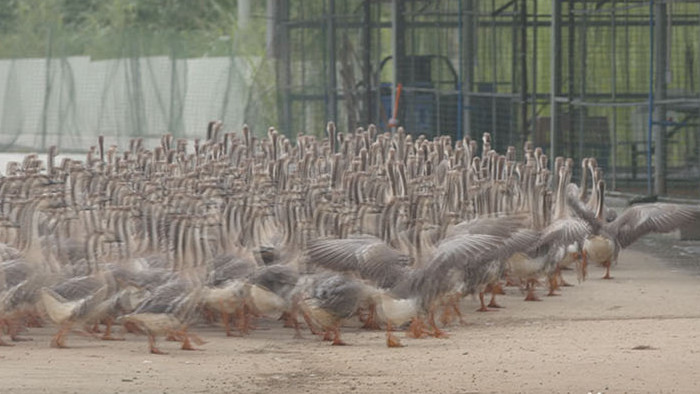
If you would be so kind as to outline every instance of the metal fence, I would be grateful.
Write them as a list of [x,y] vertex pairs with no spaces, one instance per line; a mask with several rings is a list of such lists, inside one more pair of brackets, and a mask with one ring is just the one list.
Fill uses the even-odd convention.
[[[201,32],[198,24],[168,19],[190,10],[176,1],[154,8],[152,4],[119,1],[89,2],[95,7],[110,5],[110,28],[88,23],[70,25],[54,16],[46,4],[58,7],[69,3],[62,0],[31,0],[36,9],[17,27],[14,39],[7,38],[0,24],[0,146],[6,151],[42,150],[54,143],[65,149],[82,150],[101,133],[118,143],[134,136],[147,137],[169,132],[182,137],[202,136],[208,120],[223,119],[226,128],[236,130],[246,123],[259,135],[272,125],[293,138],[299,133],[323,136],[327,120],[335,120],[342,132],[373,123],[388,131],[394,119],[410,133],[479,139],[484,131],[492,134],[492,146],[499,151],[531,141],[544,148],[549,156],[566,156],[577,160],[594,155],[604,168],[609,189],[700,198],[700,1],[577,0],[285,0],[217,2],[229,8],[197,6],[203,21],[218,21],[217,28]],[[171,7],[161,13],[168,29],[152,30],[149,24],[118,26],[120,4],[126,8],[148,7],[149,12]]]
[[700,197],[700,4],[694,1],[552,0],[539,1],[509,0],[377,1],[291,0],[279,3],[271,14],[276,20],[280,127],[292,134],[303,132],[321,134],[326,121],[334,118],[345,131],[375,123],[387,130],[393,117],[412,134],[467,136],[478,139],[484,131],[491,133],[494,148],[503,152],[508,145],[520,146],[528,140],[544,148],[550,156],[567,156],[577,160],[594,155],[605,169],[607,182],[612,190],[665,195]]

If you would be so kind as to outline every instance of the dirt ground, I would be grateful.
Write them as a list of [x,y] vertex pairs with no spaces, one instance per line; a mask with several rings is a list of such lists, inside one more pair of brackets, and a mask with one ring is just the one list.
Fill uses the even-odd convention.
[[[68,336],[69,349],[53,349],[48,346],[54,328],[31,329],[27,334],[34,341],[18,343],[12,348],[0,348],[0,392],[95,393],[150,392],[159,393],[238,392],[242,393],[367,392],[387,393],[556,392],[586,393],[663,392],[700,393],[700,277],[697,272],[680,268],[640,251],[625,250],[613,272],[614,280],[601,280],[602,268],[593,267],[586,282],[564,290],[560,297],[543,297],[543,302],[524,302],[518,288],[508,288],[499,301],[505,308],[497,312],[475,313],[478,301],[466,298],[463,303],[468,326],[451,325],[447,329],[450,337],[446,339],[410,339],[399,333],[405,348],[386,348],[384,332],[364,331],[352,326],[343,330],[343,338],[350,346],[333,347],[307,333],[304,339],[293,339],[291,329],[282,328],[279,321],[265,320],[259,322],[260,329],[243,338],[226,337],[218,327],[198,327],[193,330],[208,342],[198,351],[181,351],[176,343],[160,341],[160,348],[170,354],[159,356],[148,354],[146,338],[128,334],[124,342],[107,342],[75,335]],[[575,275],[568,271],[566,278],[575,284]]]

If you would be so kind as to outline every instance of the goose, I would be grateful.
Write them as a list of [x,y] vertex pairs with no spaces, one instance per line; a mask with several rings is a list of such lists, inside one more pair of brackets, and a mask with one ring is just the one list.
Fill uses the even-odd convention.
[[559,285],[566,286],[571,286],[564,281],[561,270],[570,266],[578,261],[581,254],[582,240],[590,234],[591,228],[586,222],[572,214],[571,209],[568,205],[567,200],[567,192],[569,185],[574,185],[570,183],[573,169],[573,160],[567,159],[559,170],[559,181],[556,192],[556,199],[554,204],[552,222],[549,227],[549,231],[556,233],[566,232],[563,236],[566,240],[575,240],[567,245],[560,243],[555,246],[561,249],[558,254],[564,256],[560,260],[556,262],[554,272],[550,273],[549,278],[549,285],[550,289],[549,296],[556,295],[555,290],[559,288]]
[[[36,301],[36,291],[40,285],[42,278],[31,265],[21,258],[0,263],[0,324],[6,327],[12,341],[23,341],[25,339],[18,336],[19,331],[22,329],[24,317],[33,313],[33,306]],[[0,330],[0,346],[13,346],[2,340]]]
[[438,244],[426,266],[415,270],[392,290],[400,299],[413,299],[416,304],[419,314],[413,322],[409,332],[411,336],[419,338],[424,335],[420,316],[427,316],[428,324],[432,330],[429,334],[439,338],[448,336],[437,327],[434,316],[436,308],[445,295],[452,294],[456,290],[461,294],[473,294],[478,291],[478,280],[474,280],[476,272],[483,272],[481,268],[490,262],[502,258],[506,244],[502,237],[486,234],[476,234],[460,233],[445,239]]
[[611,266],[617,263],[618,257],[621,250],[631,245],[646,234],[653,233],[668,233],[684,225],[700,220],[700,207],[667,203],[655,203],[635,205],[626,209],[612,221],[608,222],[605,218],[604,208],[605,184],[604,180],[598,180],[596,189],[597,197],[595,214],[569,194],[569,202],[576,213],[591,226],[593,232],[584,240],[582,254],[584,270],[589,262],[603,265],[606,270],[603,279],[612,279],[610,272]]
[[299,296],[299,304],[301,311],[324,330],[328,336],[324,339],[332,340],[332,345],[337,346],[347,345],[340,337],[340,328],[343,322],[355,314],[361,304],[373,295],[372,288],[354,279],[342,274],[328,272],[324,272],[308,278],[308,284],[301,292]]
[[[311,241],[308,246],[306,252],[310,262],[319,267],[338,272],[353,273],[362,279],[367,280],[379,289],[389,289],[395,286],[401,278],[409,272],[412,259],[407,255],[403,254],[384,243],[381,239],[367,235],[358,235],[343,239],[323,239]],[[369,313],[362,328],[378,329],[375,319],[375,302],[369,302]]]
[[[477,311],[482,312],[491,311],[489,308],[501,308],[495,301],[495,296],[499,291],[498,281],[503,277],[507,267],[507,259],[516,252],[524,250],[537,241],[539,235],[536,231],[525,228],[525,224],[529,219],[527,215],[520,214],[516,215],[494,216],[482,217],[459,223],[449,231],[448,235],[454,236],[459,234],[468,235],[474,235],[479,234],[497,237],[503,242],[493,260],[485,262],[478,261],[466,267],[461,288],[461,295],[478,294],[481,306]],[[484,294],[487,288],[492,288],[492,297],[488,307],[485,303]],[[455,305],[453,309],[459,316],[460,314]]]
[[275,264],[270,266],[260,268],[248,279],[250,299],[250,306],[254,314],[259,316],[282,315],[288,318],[288,323],[296,328],[296,320],[292,319],[292,302],[293,292],[296,288],[297,283],[299,279],[299,274],[297,269],[290,265]]
[[256,271],[256,265],[252,260],[234,255],[222,255],[215,258],[212,263],[212,269],[208,276],[203,298],[204,307],[220,312],[226,335],[233,336],[230,326],[230,315],[237,314],[239,334],[243,335],[247,332],[246,315],[246,303],[250,296],[250,284],[246,279]]
[[57,325],[59,329],[52,339],[50,345],[57,348],[66,348],[65,337],[74,325],[87,322],[91,319],[93,310],[107,297],[109,291],[107,283],[93,276],[83,276],[69,279],[52,287],[43,287],[40,292],[40,300],[47,315],[53,323]]
[[189,325],[194,317],[194,313],[202,301],[203,293],[201,285],[194,274],[182,273],[171,280],[155,289],[132,313],[122,316],[119,320],[125,328],[147,335],[149,343],[149,351],[153,354],[167,354],[156,347],[156,335],[170,335],[182,342],[181,350],[197,350],[192,346],[190,338],[198,344],[205,343],[199,337],[187,331]]
[[[559,169],[560,173],[558,178],[557,193],[557,203],[553,219],[550,223],[540,230],[540,236],[538,241],[532,244],[528,250],[516,253],[508,258],[509,275],[520,278],[525,280],[527,293],[525,301],[537,301],[541,300],[534,294],[534,287],[541,276],[546,275],[550,282],[550,291],[548,295],[554,295],[557,267],[560,262],[565,260],[576,246],[576,242],[580,242],[590,231],[589,226],[583,221],[570,218],[565,204],[566,198],[566,186],[570,179],[570,168],[567,164]],[[530,201],[535,201],[534,189],[530,189]],[[541,212],[548,212],[550,208],[544,207]],[[543,199],[541,203],[546,203],[548,199]],[[541,221],[547,224],[547,219]]]

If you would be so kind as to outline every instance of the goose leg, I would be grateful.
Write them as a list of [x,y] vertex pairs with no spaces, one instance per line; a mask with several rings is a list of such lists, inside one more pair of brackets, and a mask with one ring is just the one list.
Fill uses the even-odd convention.
[[65,337],[65,336],[70,330],[70,326],[68,325],[62,325],[58,332],[55,335],[52,339],[51,344],[50,342],[51,347],[60,348],[67,348],[64,341]]
[[[558,266],[557,269],[557,279],[560,286],[565,287],[572,287],[573,285],[565,281],[562,272],[562,268]],[[575,253],[572,255],[574,259],[578,259],[579,253]]]
[[183,339],[182,343],[181,350],[190,350],[188,351],[200,350],[193,347],[193,346],[191,343],[189,336],[185,333],[184,335],[183,333]]
[[610,276],[610,270],[611,264],[610,260],[608,260],[602,264],[606,268],[606,272],[602,279],[606,279],[607,280],[612,279],[614,278]]
[[296,303],[293,303],[288,317],[291,321],[293,325],[293,327],[295,331],[294,338],[297,339],[303,339],[303,337],[301,333],[300,324],[298,320],[298,307]]
[[284,321],[283,327],[286,328],[294,328],[294,324],[291,318],[291,316],[290,312],[284,310],[278,320],[280,320]]
[[227,309],[225,305],[224,304],[223,300],[220,300],[219,302],[221,314],[221,318],[224,326],[225,332],[227,337],[233,336],[237,336],[231,332],[231,317],[227,311]]
[[246,310],[245,305],[243,305],[236,309],[237,318],[236,316],[236,319],[237,327],[242,337],[248,333],[246,319]]
[[6,320],[0,319],[0,346],[8,346],[8,347],[13,346],[15,345],[6,342],[2,339],[1,334],[2,336],[2,326],[6,326],[7,324]]
[[487,291],[490,291],[492,294],[497,295],[505,295],[505,290],[504,292],[503,288],[499,282],[495,282],[495,283],[489,285]]
[[19,321],[15,320],[10,320],[6,322],[8,334],[13,342],[18,342],[33,341],[29,338],[20,337],[19,334],[22,329],[22,325]]
[[506,281],[505,286],[512,287],[522,286],[522,283],[517,283],[514,279],[509,276],[506,276]]
[[497,311],[487,308],[490,307],[500,308],[500,304],[499,306],[495,301],[495,294],[497,293],[492,291],[492,296],[490,302],[488,306],[485,303],[484,298],[485,292],[480,292],[479,294],[479,298],[481,306],[477,311],[478,312],[493,312]]
[[486,305],[484,299],[484,292],[479,292],[479,298],[481,306],[480,308],[475,311],[479,312],[486,312],[490,311]]
[[412,321],[406,334],[407,337],[418,339],[422,338],[428,334],[428,331],[424,329],[424,324],[421,318],[417,317],[413,317]]
[[450,336],[438,328],[436,323],[435,321],[434,310],[431,309],[428,316],[428,323],[433,330],[432,335],[436,338],[447,338]]
[[527,282],[526,288],[528,292],[526,296],[525,301],[541,301],[535,294],[534,288],[534,284],[536,280],[529,279]]
[[495,298],[497,293],[493,292],[492,293],[491,299],[488,305],[488,307],[493,308],[504,308],[496,302]]
[[584,249],[581,253],[581,276],[583,280],[585,280],[587,275],[587,253]]
[[567,287],[573,287],[574,285],[569,283],[564,280],[563,275],[561,272],[561,270],[559,270],[558,275],[558,281],[560,284],[560,286]]
[[451,302],[450,302],[445,305],[444,305],[441,317],[440,318],[440,322],[441,322],[443,326],[447,326],[452,320],[452,307]]
[[558,275],[554,274],[548,278],[549,282],[549,291],[547,295],[548,296],[559,296],[560,294],[555,293],[555,290],[559,289],[558,283],[557,280],[557,276]]
[[490,285],[489,285],[491,293],[491,298],[488,307],[493,308],[502,308],[502,306],[497,303],[496,300],[496,295],[505,295],[505,290],[504,292],[503,288],[499,282],[497,282]]
[[189,334],[186,326],[185,328],[175,334],[177,337],[181,338],[182,342],[181,350],[186,350],[190,351],[201,350],[193,347],[191,340],[195,342],[199,345],[205,343],[203,340],[194,334]]
[[340,339],[340,332],[339,325],[341,324],[337,324],[332,330],[334,335],[332,344],[330,345],[337,346],[344,346],[348,344],[344,342]]
[[386,333],[387,343],[387,347],[403,347],[403,346],[400,341],[397,337],[393,335],[392,330],[391,322],[387,321],[387,329]]
[[228,313],[225,310],[222,305],[221,317],[223,322],[225,332],[226,336],[233,336],[235,335],[231,332],[230,323],[230,317]]
[[456,315],[457,315],[459,323],[463,326],[467,326],[468,324],[464,319],[459,308],[458,300],[455,300],[455,301],[452,305],[453,310]]
[[379,330],[380,328],[379,324],[377,323],[375,318],[376,314],[376,306],[374,303],[370,303],[369,308],[368,315],[362,328],[366,329],[375,330]]
[[117,340],[121,341],[126,339],[122,337],[113,337],[112,335],[112,331],[113,319],[108,317],[105,321],[105,332],[101,338],[103,340]]
[[323,333],[316,330],[312,321],[310,317],[307,313],[302,311],[302,315],[309,329],[313,335],[319,335],[323,334]]
[[27,313],[26,316],[25,326],[28,327],[39,328],[43,327],[43,324],[41,316],[35,311],[32,310]]
[[163,355],[168,354],[156,348],[155,343],[155,336],[151,334],[148,334],[149,343],[149,347],[150,353],[154,354]]

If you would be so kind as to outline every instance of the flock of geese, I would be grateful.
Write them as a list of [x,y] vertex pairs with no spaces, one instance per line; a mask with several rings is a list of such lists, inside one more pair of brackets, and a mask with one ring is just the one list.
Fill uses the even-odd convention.
[[[603,175],[594,158],[583,159],[579,186],[571,182],[575,161],[556,157],[550,171],[543,151],[527,143],[520,154],[511,146],[503,155],[492,149],[488,132],[480,145],[468,138],[454,142],[447,136],[414,138],[400,128],[394,133],[381,133],[373,126],[343,135],[329,122],[325,139],[299,134],[294,142],[271,128],[265,137],[257,138],[245,126],[240,133],[223,133],[221,122],[210,122],[206,138],[189,143],[164,134],[159,145],[149,151],[139,139],[132,140],[128,150],[120,153],[115,145],[105,149],[102,136],[83,162],[65,158],[56,164],[57,149],[49,149],[46,161],[30,154],[21,162],[9,163],[0,184],[0,345],[8,345],[36,325],[53,324],[57,328],[50,345],[66,348],[66,336],[78,328],[95,337],[104,323],[103,339],[122,339],[127,332],[147,335],[150,353],[163,353],[155,346],[158,335],[181,342],[184,350],[204,342],[188,329],[199,324],[222,324],[227,335],[248,335],[260,316],[279,318],[300,336],[302,319],[309,330],[340,346],[342,324],[357,315],[367,329],[385,326],[387,347],[403,346],[393,330],[407,326],[407,337],[445,336],[435,317],[444,325],[461,316],[459,304],[464,296],[479,296],[482,312],[498,306],[495,297],[505,280],[527,289],[526,300],[538,300],[535,288],[545,277],[552,295],[564,284],[560,270],[575,266],[580,279],[585,279],[588,264],[603,264],[607,279],[620,251],[649,232],[667,232],[700,218],[699,208],[659,203],[633,206],[618,215],[605,205]],[[122,336],[113,335],[113,323],[119,325]]]

